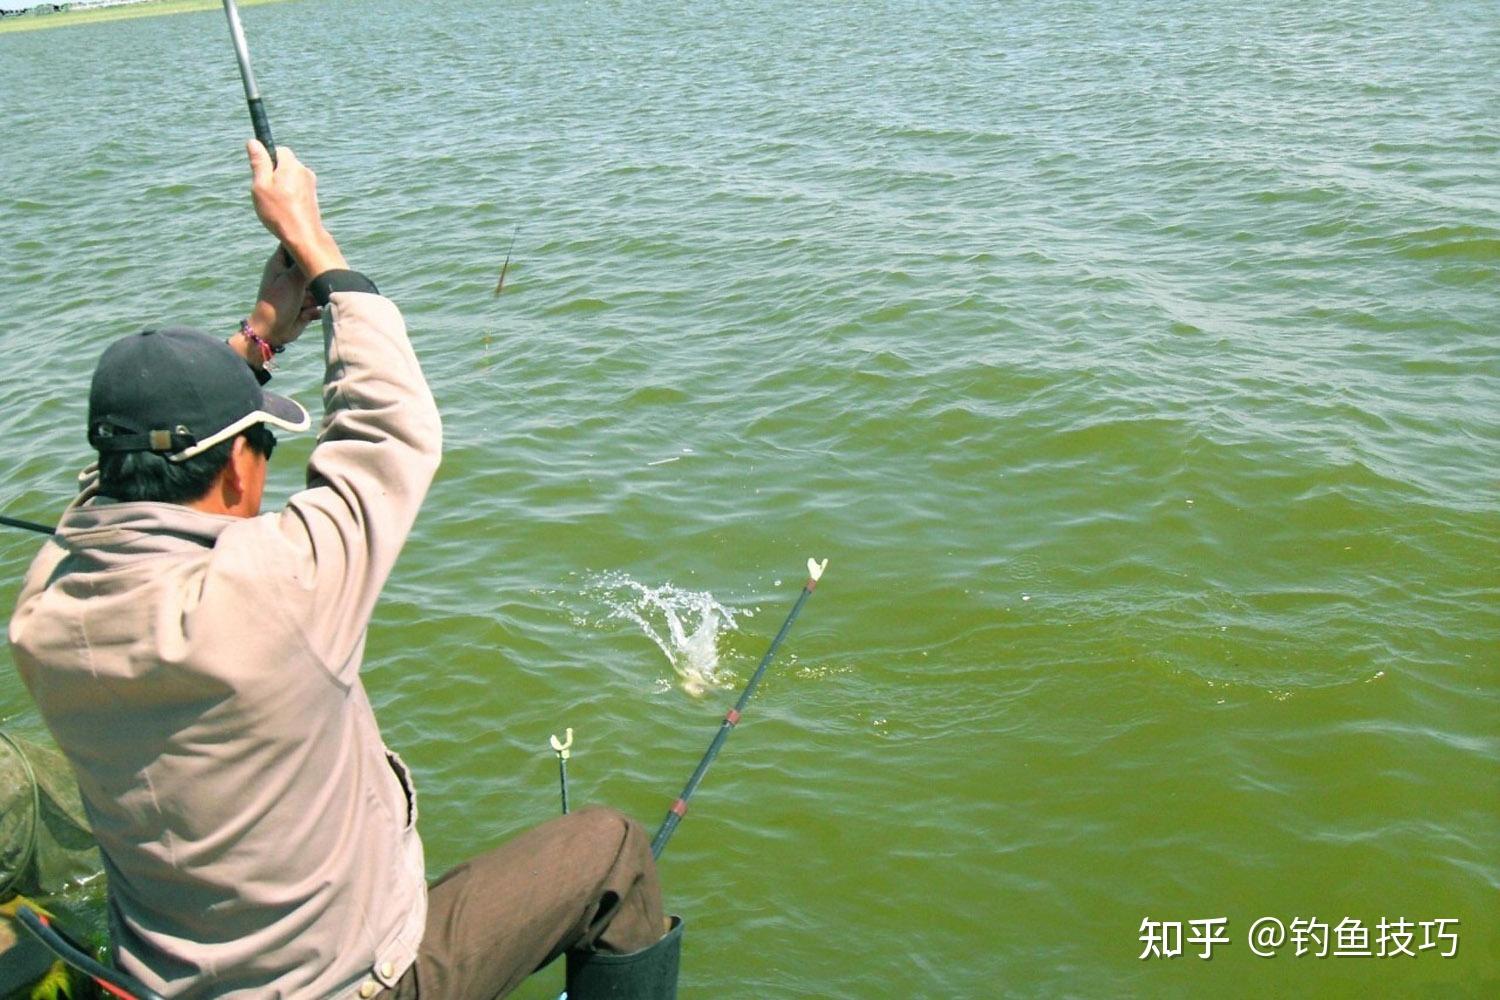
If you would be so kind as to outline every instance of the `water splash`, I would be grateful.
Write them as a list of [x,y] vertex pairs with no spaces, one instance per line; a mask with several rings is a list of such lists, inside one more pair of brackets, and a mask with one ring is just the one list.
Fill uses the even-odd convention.
[[586,596],[601,603],[606,610],[605,620],[624,620],[634,623],[665,655],[686,693],[695,696],[728,686],[729,680],[720,669],[719,640],[722,635],[737,628],[736,617],[749,614],[720,604],[710,592],[684,590],[669,583],[654,587],[638,582],[621,571],[594,575],[584,592]]

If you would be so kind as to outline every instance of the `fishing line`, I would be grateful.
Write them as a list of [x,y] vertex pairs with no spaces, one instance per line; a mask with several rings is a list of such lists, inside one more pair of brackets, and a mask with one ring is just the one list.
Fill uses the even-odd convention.
[[506,274],[511,261],[512,252],[514,247],[515,241],[521,227],[518,223],[513,232],[513,233],[494,293],[494,297],[499,297],[503,290]]

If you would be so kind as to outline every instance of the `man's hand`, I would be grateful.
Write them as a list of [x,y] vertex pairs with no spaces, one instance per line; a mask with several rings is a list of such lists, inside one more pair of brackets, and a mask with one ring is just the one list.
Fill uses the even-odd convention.
[[316,196],[316,175],[300,162],[288,147],[278,146],[278,162],[274,167],[263,145],[253,138],[247,144],[252,177],[252,197],[256,213],[263,224],[291,252],[305,277],[314,278],[331,269],[345,269],[347,265],[339,248],[322,223]]
[[307,288],[308,281],[298,264],[288,264],[286,256],[279,247],[271,256],[264,267],[256,304],[248,318],[250,330],[276,348],[295,341],[311,321],[320,318],[321,310]]

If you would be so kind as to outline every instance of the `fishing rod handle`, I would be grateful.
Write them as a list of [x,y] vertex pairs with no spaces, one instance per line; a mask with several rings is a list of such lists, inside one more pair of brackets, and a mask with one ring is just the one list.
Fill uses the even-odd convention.
[[274,166],[276,162],[276,152],[268,120],[255,79],[245,36],[234,0],[223,0],[223,4],[255,135],[267,150]]
[[277,153],[268,119],[262,98],[256,96],[247,99],[253,129],[256,139],[266,148],[274,168],[277,164]]
[[[247,99],[253,130],[256,138],[267,151],[274,169],[278,166],[277,153],[263,101],[258,95]],[[289,269],[297,263],[289,248],[283,243],[280,248],[284,261]]]

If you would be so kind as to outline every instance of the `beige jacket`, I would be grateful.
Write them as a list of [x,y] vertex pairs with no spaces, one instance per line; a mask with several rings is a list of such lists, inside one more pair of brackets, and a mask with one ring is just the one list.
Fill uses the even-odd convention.
[[308,486],[278,512],[247,519],[204,514],[173,504],[107,502],[84,490],[28,572],[8,634],[17,666],[55,738],[73,765],[106,865],[112,931],[119,965],[168,997],[362,997],[396,981],[414,960],[426,917],[425,871],[410,775],[385,747],[359,676],[368,620],[439,465],[440,419],[394,303],[368,291],[333,292],[324,322],[327,365],[324,420],[308,468]]

